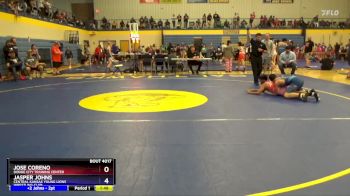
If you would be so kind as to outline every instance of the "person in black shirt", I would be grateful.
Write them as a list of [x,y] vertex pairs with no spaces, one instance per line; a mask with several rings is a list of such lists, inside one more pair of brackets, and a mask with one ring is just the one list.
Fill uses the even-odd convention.
[[337,41],[334,48],[335,50],[336,59],[340,59],[339,56],[340,49],[340,45]]
[[309,37],[307,42],[305,44],[304,55],[306,62],[306,67],[309,67],[311,63],[310,58],[314,47],[314,43],[311,39],[310,37]]
[[73,53],[70,49],[70,47],[67,47],[66,51],[65,52],[65,57],[66,57],[69,68],[69,69],[73,68],[71,67],[72,65]]
[[7,60],[6,58],[6,66],[8,70],[9,75],[10,74],[12,73],[15,81],[21,76],[22,66],[23,68],[23,63],[20,58],[19,59],[16,55],[16,52],[14,48],[9,48]]
[[324,58],[320,61],[321,65],[321,70],[332,70],[334,66],[334,63],[333,58],[332,60],[330,54],[328,54],[327,53],[326,58]]
[[187,57],[190,58],[191,58],[195,60],[188,60],[188,65],[193,75],[194,74],[195,74],[192,67],[194,65],[198,65],[198,67],[196,73],[197,74],[199,74],[200,69],[202,65],[202,62],[197,60],[194,59],[200,59],[199,58],[201,57],[199,52],[196,51],[194,46],[191,46],[189,51],[188,52]]
[[186,30],[188,27],[189,16],[186,14],[188,13],[186,13],[183,18],[184,18],[184,26]]
[[211,27],[212,15],[209,13],[207,17],[208,24],[208,28],[210,28]]
[[16,40],[17,39],[13,37],[11,38],[10,39],[6,41],[4,48],[3,46],[3,51],[5,59],[6,61],[9,56],[9,53],[10,49],[14,51],[15,52],[15,56],[18,57],[18,50]]
[[165,23],[165,27],[166,29],[170,29],[170,21],[167,19]]
[[182,16],[180,14],[177,16],[178,24],[178,28],[180,28],[181,30],[182,22]]
[[[262,56],[263,52],[267,50],[266,46],[265,44],[261,42],[262,38],[262,35],[259,33],[257,33],[255,37],[255,39],[251,39],[250,44],[251,47],[250,52],[250,57],[253,73],[254,78],[254,82],[255,86],[259,86],[259,77],[262,71]],[[248,33],[248,37],[250,37],[250,32],[248,27],[247,31]]]

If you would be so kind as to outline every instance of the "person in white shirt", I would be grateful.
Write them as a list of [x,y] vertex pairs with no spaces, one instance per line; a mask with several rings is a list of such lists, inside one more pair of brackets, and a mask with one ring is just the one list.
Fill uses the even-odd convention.
[[264,52],[262,57],[263,61],[262,65],[264,70],[270,70],[272,67],[272,59],[273,47],[274,43],[273,42],[270,38],[270,34],[267,33],[265,36],[265,39],[261,41],[266,45],[267,50]]
[[281,74],[285,75],[284,67],[288,67],[292,68],[291,75],[294,75],[297,67],[296,60],[296,54],[292,51],[290,46],[287,46],[286,49],[286,51],[282,53],[281,54],[279,58],[279,68],[281,72]]

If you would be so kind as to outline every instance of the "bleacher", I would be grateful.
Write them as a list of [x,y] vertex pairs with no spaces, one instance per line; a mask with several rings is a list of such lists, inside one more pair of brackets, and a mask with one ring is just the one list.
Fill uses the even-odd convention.
[[[26,57],[27,53],[33,43],[34,44],[36,45],[42,58],[42,61],[46,63],[48,65],[47,67],[51,68],[51,47],[54,40],[29,39],[23,38],[16,38],[17,42],[18,51],[20,59],[24,61]],[[81,50],[80,49],[79,45],[73,44],[71,44],[67,42],[61,41],[63,43],[64,51],[69,46],[72,51],[74,56],[73,61],[73,63],[78,63],[78,50]],[[5,60],[3,52],[1,52],[0,55],[0,73],[4,74],[5,72]],[[5,45],[6,41],[10,39],[10,37],[0,37],[0,42],[1,50]]]
[[[231,42],[235,44],[239,41],[239,36],[244,36],[245,38],[245,35],[227,35],[229,36],[223,35],[197,35],[194,37],[200,37],[203,39],[203,43],[207,45],[213,44],[213,46],[218,46],[222,44],[220,43],[226,43],[223,41],[223,37],[230,38]],[[188,44],[186,45],[193,44],[194,35],[165,35],[164,38],[164,43],[186,44]],[[271,34],[271,37],[275,40],[283,40],[281,39],[285,38],[288,40],[293,40],[295,44],[300,46],[304,44],[304,37],[301,35],[296,35],[288,34],[284,35],[276,34]]]
[[[182,44],[180,43],[186,44],[188,45],[193,44],[194,37],[200,37],[203,39],[203,43],[208,45],[213,44],[213,46],[220,46],[223,41],[223,37],[222,35],[195,35],[197,36],[189,35],[165,35],[164,38],[164,43],[169,43]],[[223,36],[225,37],[230,37],[230,40],[234,43],[238,42],[238,35],[233,35],[229,36]]]

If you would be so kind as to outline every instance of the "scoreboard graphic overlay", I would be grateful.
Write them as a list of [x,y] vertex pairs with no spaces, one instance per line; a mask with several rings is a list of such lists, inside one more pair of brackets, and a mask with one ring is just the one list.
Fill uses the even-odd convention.
[[7,159],[7,182],[10,191],[41,191],[45,192],[66,191],[113,191],[115,183],[115,168],[116,160],[112,158],[101,158],[71,159],[23,159],[17,158],[13,159]]

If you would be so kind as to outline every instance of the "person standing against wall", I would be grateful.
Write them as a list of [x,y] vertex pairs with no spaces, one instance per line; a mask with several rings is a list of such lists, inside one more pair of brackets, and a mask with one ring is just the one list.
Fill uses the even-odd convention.
[[208,28],[212,27],[211,26],[212,16],[210,12],[207,17],[208,24]]
[[232,72],[232,67],[233,59],[234,49],[232,45],[230,40],[228,40],[227,43],[226,47],[223,48],[223,56],[225,63],[225,72]]
[[184,28],[187,29],[188,28],[189,16],[186,14],[188,13],[186,13],[183,18],[184,18]]
[[53,75],[57,75],[60,74],[59,68],[61,67],[62,63],[62,54],[63,54],[60,49],[60,44],[58,42],[54,42],[53,46],[52,44],[51,52],[53,67]]
[[172,20],[173,29],[177,28],[176,27],[176,17],[174,13],[171,20]]
[[310,67],[311,62],[310,57],[312,56],[312,52],[314,47],[314,43],[311,39],[311,37],[309,37],[307,42],[305,42],[304,51],[304,55],[306,62],[306,63],[305,67]]
[[207,26],[206,22],[207,24],[207,19],[206,14],[203,14],[202,19],[202,28],[206,27]]
[[177,26],[180,30],[182,27],[182,16],[180,14],[177,16],[178,24]]
[[65,56],[67,60],[67,64],[68,64],[70,70],[72,67],[72,63],[73,55],[72,51],[71,51],[69,46],[68,46],[65,52]]
[[[267,50],[267,49],[264,43],[261,42],[262,36],[259,32],[255,35],[255,39],[251,39],[250,44],[251,49],[250,50],[250,57],[253,73],[254,80],[254,84],[256,87],[259,86],[259,77],[262,71],[262,56],[263,52]],[[250,31],[248,27],[247,31],[249,39],[250,37]]]

